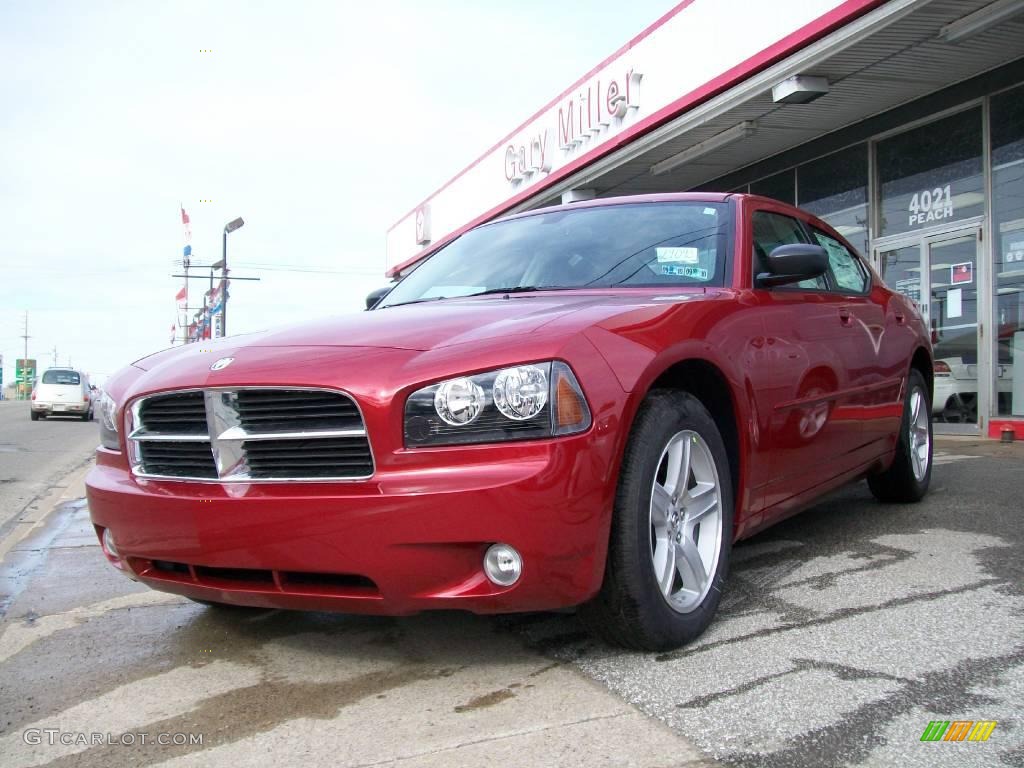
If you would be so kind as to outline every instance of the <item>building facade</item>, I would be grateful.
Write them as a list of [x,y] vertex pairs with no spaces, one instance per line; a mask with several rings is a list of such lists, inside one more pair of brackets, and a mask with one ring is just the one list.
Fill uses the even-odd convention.
[[934,416],[939,431],[996,435],[1007,425],[1024,439],[1024,0],[778,0],[769,4],[736,0],[690,0],[680,4],[566,90],[400,220],[388,231],[388,264],[398,275],[472,226],[497,216],[571,200],[655,192],[701,190],[752,192],[797,204],[831,223],[868,257],[889,285],[917,301],[932,330],[936,367]]

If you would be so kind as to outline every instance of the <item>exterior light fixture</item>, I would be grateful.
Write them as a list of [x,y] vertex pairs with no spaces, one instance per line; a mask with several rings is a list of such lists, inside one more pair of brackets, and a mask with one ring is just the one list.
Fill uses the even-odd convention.
[[651,166],[651,174],[658,175],[668,172],[679,166],[729,145],[754,134],[757,129],[757,121],[744,121],[732,127]]
[[795,75],[784,80],[773,87],[772,94],[774,103],[793,104],[804,104],[814,101],[829,92],[829,83],[826,77],[803,75]]
[[955,43],[980,33],[1024,11],[1024,0],[996,0],[996,1],[942,27],[938,34],[938,38],[948,43]]
[[227,309],[228,297],[227,286],[228,270],[227,247],[227,235],[235,231],[243,226],[245,222],[241,217],[239,217],[227,223],[224,227],[222,242],[222,258],[215,267],[222,270],[220,285],[221,309],[220,313],[221,317],[221,337],[227,336]]

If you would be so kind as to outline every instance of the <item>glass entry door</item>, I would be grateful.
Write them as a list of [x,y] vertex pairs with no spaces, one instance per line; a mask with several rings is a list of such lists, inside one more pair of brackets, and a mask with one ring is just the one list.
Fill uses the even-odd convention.
[[976,430],[980,413],[988,413],[983,361],[979,357],[978,321],[979,313],[978,259],[981,228],[972,227],[938,235],[920,236],[880,248],[876,253],[877,265],[888,286],[905,295],[917,304],[930,329],[935,363],[935,382],[933,404],[933,418],[937,424],[968,425],[964,427],[950,427],[947,431]]
[[978,424],[979,404],[983,390],[980,365],[978,335],[979,297],[977,268],[979,239],[977,230],[952,236],[946,235],[925,240],[925,248],[929,266],[929,303],[926,314],[931,331],[935,364],[935,389],[933,413],[937,419],[947,423]]

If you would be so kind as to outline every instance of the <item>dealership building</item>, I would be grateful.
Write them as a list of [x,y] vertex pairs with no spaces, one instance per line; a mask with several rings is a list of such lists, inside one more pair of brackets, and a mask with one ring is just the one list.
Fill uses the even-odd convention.
[[936,431],[997,436],[1008,426],[1024,439],[1024,0],[685,0],[549,102],[392,226],[386,238],[390,274],[399,275],[470,227],[500,215],[596,197],[697,190],[755,193],[798,205],[830,223],[870,260],[889,286],[915,299],[931,327],[936,361]]

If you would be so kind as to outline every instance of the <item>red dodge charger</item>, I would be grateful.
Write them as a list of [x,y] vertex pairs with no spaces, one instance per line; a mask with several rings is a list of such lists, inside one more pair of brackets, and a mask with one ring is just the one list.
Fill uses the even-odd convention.
[[840,485],[863,478],[882,501],[913,502],[923,497],[930,481],[932,357],[927,329],[913,303],[889,289],[840,234],[812,215],[765,198],[728,194],[679,194],[608,199],[537,210],[480,225],[428,256],[387,292],[373,293],[366,312],[163,351],[135,362],[112,378],[102,400],[101,445],[87,483],[90,513],[109,563],[146,585],[210,604],[388,614],[443,608],[493,613],[578,607],[589,627],[611,641],[641,649],[674,648],[703,632],[720,603],[733,543],[789,516]]

